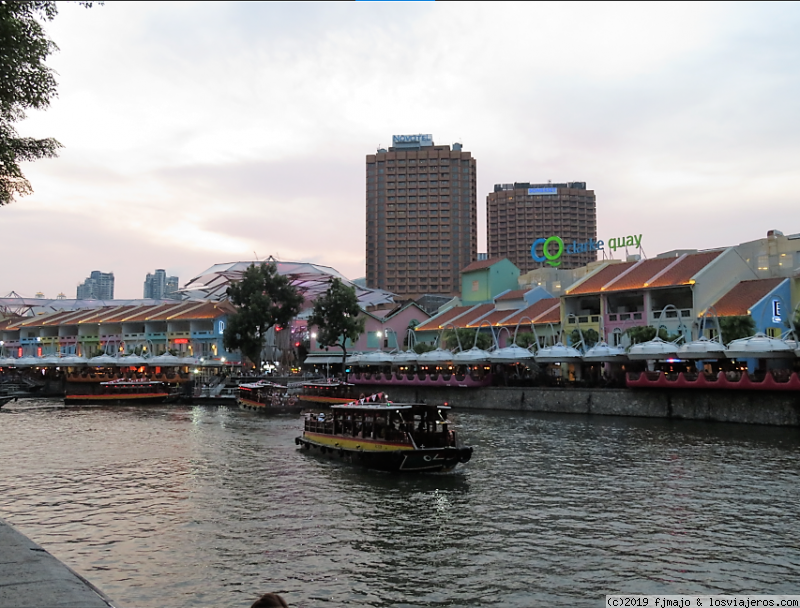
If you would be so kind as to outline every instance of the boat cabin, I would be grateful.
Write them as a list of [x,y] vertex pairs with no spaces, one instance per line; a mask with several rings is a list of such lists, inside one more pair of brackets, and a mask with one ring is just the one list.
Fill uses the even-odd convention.
[[378,442],[388,442],[394,444],[407,444],[414,447],[439,447],[456,446],[455,434],[449,427],[447,416],[450,407],[421,404],[389,404],[380,404],[339,405],[330,407],[330,413],[308,414],[305,421],[305,431],[345,438],[356,438]]

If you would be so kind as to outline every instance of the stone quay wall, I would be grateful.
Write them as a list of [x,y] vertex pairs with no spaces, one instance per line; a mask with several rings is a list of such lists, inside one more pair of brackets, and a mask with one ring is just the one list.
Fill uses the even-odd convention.
[[773,391],[672,390],[517,387],[492,387],[465,389],[441,388],[389,387],[375,385],[363,387],[366,394],[384,391],[394,402],[421,401],[438,404],[447,403],[457,409],[517,411],[651,417],[782,426],[800,426],[800,393]]

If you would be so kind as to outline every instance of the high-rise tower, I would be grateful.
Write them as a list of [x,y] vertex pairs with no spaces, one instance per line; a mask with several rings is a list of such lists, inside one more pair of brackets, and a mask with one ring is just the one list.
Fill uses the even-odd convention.
[[368,287],[384,289],[406,297],[426,294],[456,294],[460,292],[460,271],[477,258],[477,219],[476,162],[470,152],[463,151],[461,144],[435,146],[431,135],[394,135],[393,146],[366,156],[366,278]]
[[[531,250],[535,240],[558,236],[571,254],[559,257],[559,267],[567,269],[581,267],[597,259],[596,251],[591,248],[590,240],[597,240],[596,202],[594,190],[586,190],[586,182],[534,184],[527,183],[497,184],[487,198],[487,241],[489,258],[506,257],[518,267],[522,273],[541,267],[544,263],[534,259]],[[539,258],[543,259],[541,240],[536,251]],[[585,250],[580,250],[586,244]]]

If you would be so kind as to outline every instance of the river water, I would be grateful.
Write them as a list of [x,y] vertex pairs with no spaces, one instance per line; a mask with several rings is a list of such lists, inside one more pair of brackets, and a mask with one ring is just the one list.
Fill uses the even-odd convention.
[[0,409],[0,516],[93,582],[122,608],[248,607],[262,592],[280,592],[292,607],[464,607],[599,606],[609,593],[734,594],[795,594],[800,592],[800,434],[797,429],[595,416],[454,412],[463,441],[476,449],[472,461],[449,474],[408,477],[362,471],[296,450],[294,442],[301,425],[300,416],[265,417],[224,407],[176,406],[64,408],[56,401],[19,400]]

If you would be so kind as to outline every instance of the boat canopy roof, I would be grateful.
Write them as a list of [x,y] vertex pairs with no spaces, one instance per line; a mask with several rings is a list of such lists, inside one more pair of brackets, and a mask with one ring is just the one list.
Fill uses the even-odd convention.
[[390,403],[357,403],[353,404],[344,404],[331,406],[330,410],[345,410],[350,411],[354,410],[375,411],[388,411],[409,410],[420,407],[431,408],[435,408],[439,410],[449,410],[451,406],[437,405],[432,405],[421,403],[404,403],[400,404]]
[[101,382],[100,385],[123,386],[130,386],[153,385],[159,385],[165,383],[161,381],[149,380],[111,380],[113,381]]
[[251,383],[247,383],[239,384],[239,388],[252,389],[271,388],[284,389],[288,388],[286,386],[281,384],[272,382],[265,380],[261,380]]

